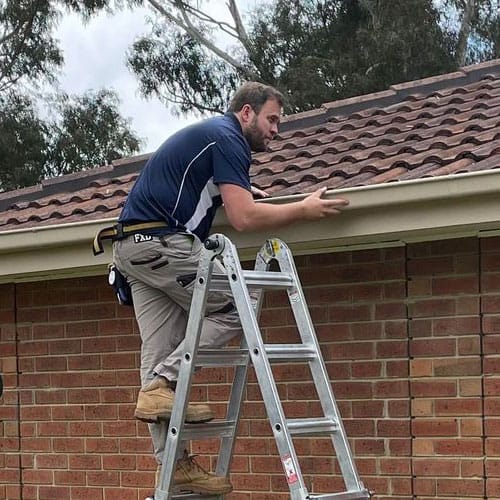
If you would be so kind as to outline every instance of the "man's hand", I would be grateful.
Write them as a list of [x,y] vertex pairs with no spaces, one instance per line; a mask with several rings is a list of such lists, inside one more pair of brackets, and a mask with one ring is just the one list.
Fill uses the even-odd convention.
[[270,195],[265,191],[261,190],[258,188],[252,185],[251,186],[251,192],[254,198],[260,199],[269,197]]
[[341,198],[327,199],[321,198],[328,188],[324,187],[317,190],[299,202],[303,204],[304,212],[304,219],[309,220],[313,220],[339,214],[343,208],[344,208],[350,203],[346,200]]

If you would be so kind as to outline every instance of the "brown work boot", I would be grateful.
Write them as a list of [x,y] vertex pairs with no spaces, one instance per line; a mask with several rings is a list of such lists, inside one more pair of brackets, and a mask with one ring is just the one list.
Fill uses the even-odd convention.
[[174,482],[173,489],[178,492],[191,492],[203,495],[216,495],[225,494],[231,492],[233,488],[231,483],[227,477],[218,476],[205,470],[195,461],[193,456],[188,455],[186,450],[183,457],[177,461],[174,476]]
[[[184,456],[177,461],[174,476],[174,483],[172,487],[174,492],[191,492],[206,495],[218,495],[231,492],[233,488],[228,478],[215,475],[206,471],[195,461],[193,456],[189,456],[186,450]],[[159,488],[161,469],[162,465],[158,465],[155,478],[155,488]],[[146,500],[154,500],[154,495],[145,499]]]
[[[175,394],[172,384],[162,377],[157,377],[149,384],[140,390],[136,408],[134,415],[137,419],[151,423],[157,423],[160,421],[169,421],[173,409]],[[214,417],[210,408],[204,404],[188,404],[185,417],[186,422],[191,423],[201,423],[211,421]]]

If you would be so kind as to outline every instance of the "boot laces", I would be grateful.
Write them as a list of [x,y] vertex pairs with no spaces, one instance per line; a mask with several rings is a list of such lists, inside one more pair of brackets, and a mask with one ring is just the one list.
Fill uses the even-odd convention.
[[196,455],[191,455],[186,452],[185,450],[183,458],[182,457],[181,461],[186,467],[189,471],[197,472],[197,473],[205,475],[208,475],[208,473],[195,459]]

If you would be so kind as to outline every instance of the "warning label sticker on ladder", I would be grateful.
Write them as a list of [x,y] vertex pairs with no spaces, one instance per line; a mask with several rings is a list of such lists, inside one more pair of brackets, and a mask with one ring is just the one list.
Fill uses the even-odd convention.
[[282,456],[281,458],[287,479],[288,484],[292,484],[296,482],[297,482],[298,478],[297,473],[295,470],[293,462],[289,454]]

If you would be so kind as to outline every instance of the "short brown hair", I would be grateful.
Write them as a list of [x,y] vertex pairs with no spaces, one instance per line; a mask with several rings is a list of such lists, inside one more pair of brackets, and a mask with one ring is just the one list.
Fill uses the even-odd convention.
[[284,98],[281,92],[280,92],[273,87],[259,82],[250,81],[243,84],[235,93],[230,103],[229,110],[231,112],[239,112],[245,104],[249,104],[255,112],[258,114],[265,103],[269,100],[276,100],[282,108],[284,105]]

